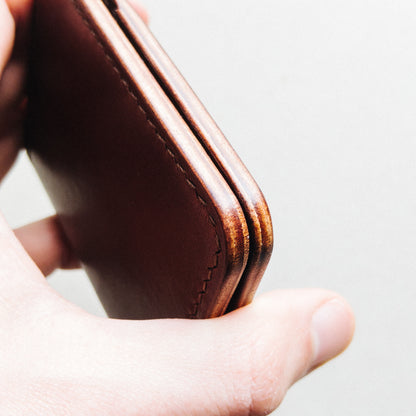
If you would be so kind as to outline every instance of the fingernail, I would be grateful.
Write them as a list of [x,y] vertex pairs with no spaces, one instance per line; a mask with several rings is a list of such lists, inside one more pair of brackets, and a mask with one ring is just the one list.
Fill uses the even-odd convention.
[[312,367],[314,367],[325,362],[339,354],[347,347],[351,340],[354,330],[354,319],[351,311],[348,305],[340,299],[334,299],[322,305],[314,314],[312,320],[312,334],[315,352]]

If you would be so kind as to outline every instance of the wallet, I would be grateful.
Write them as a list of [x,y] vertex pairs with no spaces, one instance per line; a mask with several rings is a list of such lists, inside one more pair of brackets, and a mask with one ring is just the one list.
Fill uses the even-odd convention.
[[25,140],[27,151],[52,201],[68,243],[79,257],[109,317],[125,319],[185,318],[211,318],[248,304],[252,299],[269,260],[273,245],[272,226],[268,207],[258,186],[199,100],[143,22],[126,0],[34,0],[28,83],[28,113]]

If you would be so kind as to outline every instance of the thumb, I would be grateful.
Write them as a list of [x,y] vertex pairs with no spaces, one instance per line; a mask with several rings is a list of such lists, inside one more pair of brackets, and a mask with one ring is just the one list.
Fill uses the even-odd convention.
[[[125,393],[136,405],[152,414],[227,415],[265,415],[277,408],[289,387],[300,378],[324,362],[342,352],[350,342],[354,329],[354,318],[351,310],[344,300],[334,293],[321,290],[288,290],[274,292],[259,298],[252,304],[220,318],[199,321],[169,320],[134,322],[104,321],[106,341],[101,343],[107,351],[106,357],[129,357],[126,367],[118,368],[119,376],[111,369],[111,378],[120,380]],[[102,372],[106,365],[98,365]]]
[[[347,303],[335,293],[311,288],[310,290],[287,290],[270,293],[261,297],[250,306],[224,317],[222,324],[227,335],[230,354],[234,355],[233,364],[229,377],[235,396],[243,399],[241,403],[252,415],[262,415],[267,414],[277,408],[289,387],[302,377],[320,365],[341,353],[351,341],[355,327],[353,313]],[[245,379],[245,385],[241,382]]]
[[[234,360],[234,367],[229,379],[234,378],[234,391],[242,391],[249,414],[258,415],[267,414],[277,408],[289,387],[302,377],[320,365],[341,353],[351,341],[355,327],[353,314],[347,303],[336,294],[323,290],[312,289],[308,290],[292,290],[278,291],[262,296],[253,304],[224,318],[223,324],[230,339],[231,348],[240,353]],[[241,382],[241,368],[246,380],[246,387]]]

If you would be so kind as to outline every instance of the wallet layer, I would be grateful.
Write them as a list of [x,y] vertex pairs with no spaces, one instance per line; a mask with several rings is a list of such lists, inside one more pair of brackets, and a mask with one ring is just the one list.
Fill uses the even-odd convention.
[[[31,70],[29,81],[29,113],[26,138],[28,152],[55,207],[69,242],[79,256],[107,312],[111,317],[141,319],[173,317],[201,318],[214,317],[225,313],[236,293],[241,292],[238,299],[252,297],[253,287],[239,286],[256,252],[254,240],[252,215],[247,215],[243,186],[235,186],[236,169],[229,166],[238,163],[231,157],[225,164],[218,160],[228,151],[210,151],[213,141],[209,134],[200,134],[192,125],[146,58],[137,53],[139,45],[126,35],[126,28],[122,28],[103,2],[95,0],[36,0],[34,13]],[[257,280],[267,262],[271,245],[271,238],[257,261]],[[200,111],[190,119],[199,120],[210,116]]]

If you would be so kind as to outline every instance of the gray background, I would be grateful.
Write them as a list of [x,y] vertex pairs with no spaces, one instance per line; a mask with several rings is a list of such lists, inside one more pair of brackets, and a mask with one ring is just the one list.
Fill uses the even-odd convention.
[[[260,184],[269,202],[276,230],[277,243],[273,259],[261,287],[262,291],[285,287],[327,287],[340,292],[349,300],[356,312],[357,322],[356,336],[349,352],[295,385],[276,414],[284,415],[414,415],[416,409],[412,395],[416,381],[415,336],[416,210],[416,3],[412,0],[306,0],[240,1],[148,0],[144,2],[152,17],[151,27],[215,118]],[[54,212],[26,159],[22,156],[14,171],[6,180],[0,194],[0,205],[10,223],[16,226]],[[83,272],[57,272],[49,282],[63,295],[93,313],[103,313]]]

